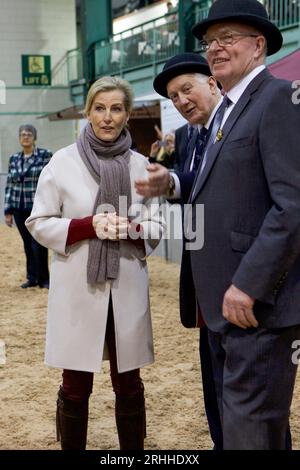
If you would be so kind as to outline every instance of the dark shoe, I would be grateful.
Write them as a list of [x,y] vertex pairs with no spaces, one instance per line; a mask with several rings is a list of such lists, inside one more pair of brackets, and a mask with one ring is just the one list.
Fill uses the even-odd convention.
[[49,282],[42,282],[44,283],[39,283],[39,287],[42,288],[50,289],[49,288]]
[[26,289],[24,288],[36,287],[37,285],[37,283],[36,282],[28,281],[24,283],[19,287]]

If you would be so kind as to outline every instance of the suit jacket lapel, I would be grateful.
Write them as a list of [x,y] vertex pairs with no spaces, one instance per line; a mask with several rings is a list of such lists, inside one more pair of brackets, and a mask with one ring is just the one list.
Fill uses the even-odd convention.
[[218,155],[230,132],[240,115],[251,99],[251,95],[255,92],[266,78],[272,78],[271,74],[265,69],[255,77],[245,90],[227,119],[223,128],[223,136],[221,140],[214,143],[210,148],[207,155],[207,162],[201,174],[199,168],[194,181],[193,187],[190,194],[189,202],[193,202],[200,191],[209,175]]

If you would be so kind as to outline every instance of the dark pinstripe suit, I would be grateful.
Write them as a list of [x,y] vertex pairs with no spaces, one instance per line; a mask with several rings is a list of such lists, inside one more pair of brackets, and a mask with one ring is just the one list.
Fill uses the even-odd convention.
[[[234,107],[224,126],[222,139],[213,145],[208,152],[207,163],[202,173],[197,177],[192,205],[205,204],[204,245],[201,250],[191,251],[191,268],[198,302],[208,328],[214,366],[218,383],[218,397],[223,419],[224,449],[285,449],[289,411],[297,366],[291,362],[293,340],[300,338],[300,162],[300,134],[296,128],[300,120],[300,106],[292,102],[293,90],[290,83],[276,79],[264,70],[252,80]],[[254,312],[260,327],[243,330],[227,322],[222,315],[222,305],[224,294],[231,284],[255,299]]]

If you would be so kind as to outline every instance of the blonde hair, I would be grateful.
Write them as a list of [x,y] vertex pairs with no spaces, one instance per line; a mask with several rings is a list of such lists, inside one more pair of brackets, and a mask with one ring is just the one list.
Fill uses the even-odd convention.
[[84,115],[87,116],[91,109],[95,96],[100,92],[115,90],[121,90],[124,94],[124,103],[126,112],[130,113],[132,109],[133,105],[133,92],[130,85],[128,81],[125,80],[120,77],[104,76],[99,79],[93,83],[88,92],[85,105],[84,111]]

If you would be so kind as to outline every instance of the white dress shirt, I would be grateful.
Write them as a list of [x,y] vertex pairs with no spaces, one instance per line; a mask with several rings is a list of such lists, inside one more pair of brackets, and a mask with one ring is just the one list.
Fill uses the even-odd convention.
[[[228,98],[231,100],[231,103],[226,110],[222,121],[221,130],[237,102],[242,95],[245,90],[252,80],[261,72],[267,67],[264,64],[255,68],[231,89],[227,93]],[[171,171],[173,177],[175,182],[175,190],[173,196],[168,199],[181,199],[181,194],[180,181],[178,177],[175,173]],[[204,126],[208,129],[222,101],[220,101],[216,106],[212,112],[208,121]],[[195,154],[195,149],[193,155],[190,170],[192,167]],[[203,127],[199,124],[199,131]]]

